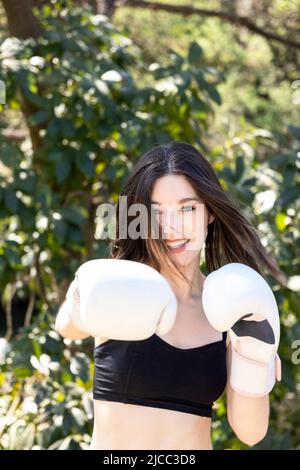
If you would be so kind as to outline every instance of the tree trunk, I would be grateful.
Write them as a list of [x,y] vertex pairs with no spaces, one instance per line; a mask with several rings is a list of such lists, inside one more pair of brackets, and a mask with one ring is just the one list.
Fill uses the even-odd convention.
[[103,1],[97,3],[100,3],[100,7],[101,13],[111,19],[114,13],[117,6],[117,4],[116,0],[101,0]]
[[[43,6],[41,5],[47,3],[44,1],[38,5],[32,0],[1,0],[6,14],[8,27],[10,35],[19,38],[17,39],[36,38],[40,35],[41,31],[32,10],[34,6]],[[28,118],[38,110],[38,108],[30,102],[22,95],[21,102],[21,108],[28,123]],[[39,126],[31,126],[28,124],[32,146],[34,150],[40,147]]]
[[2,0],[7,19],[8,27],[10,34],[20,39],[25,39],[31,37],[35,38],[39,36],[40,30],[37,22],[32,12],[32,9],[34,5],[32,0]]
[[101,1],[99,0],[88,0],[88,4],[92,7],[94,14],[100,14],[101,12]]

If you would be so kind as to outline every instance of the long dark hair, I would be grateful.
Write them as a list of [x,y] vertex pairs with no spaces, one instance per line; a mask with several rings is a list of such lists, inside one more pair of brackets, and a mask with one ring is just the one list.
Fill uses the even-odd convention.
[[[121,196],[127,196],[128,208],[132,203],[144,204],[148,210],[150,224],[151,206],[151,195],[155,181],[160,177],[171,174],[182,175],[189,181],[196,193],[204,202],[209,212],[215,215],[214,221],[209,224],[205,245],[205,259],[207,271],[211,272],[230,262],[237,262],[245,264],[251,267],[261,274],[265,267],[280,283],[284,283],[285,275],[279,268],[274,257],[266,251],[260,240],[259,231],[246,219],[241,210],[222,187],[213,168],[206,158],[190,144],[180,141],[172,141],[166,144],[156,145],[140,157],[124,187]],[[162,239],[152,239],[149,230],[145,239],[120,238],[119,201],[117,205],[116,230],[116,238],[110,242],[109,250],[111,258],[127,259],[145,263],[153,267],[159,272],[166,262],[174,267],[181,276],[185,277],[178,267],[173,263],[170,251]]]

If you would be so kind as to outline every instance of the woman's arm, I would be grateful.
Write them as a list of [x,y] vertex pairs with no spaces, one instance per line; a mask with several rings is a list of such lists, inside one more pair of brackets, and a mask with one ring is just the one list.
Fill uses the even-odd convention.
[[83,331],[77,328],[72,321],[69,315],[66,300],[60,308],[56,318],[55,325],[55,330],[62,336],[72,340],[79,339],[83,339],[89,337],[90,335]]
[[[269,418],[269,394],[259,398],[250,398],[240,394],[231,387],[228,380],[226,391],[227,401],[227,412],[228,422],[238,438],[247,445],[252,446],[256,444],[264,438],[268,430]],[[227,370],[230,371],[231,357],[231,342],[227,349]]]

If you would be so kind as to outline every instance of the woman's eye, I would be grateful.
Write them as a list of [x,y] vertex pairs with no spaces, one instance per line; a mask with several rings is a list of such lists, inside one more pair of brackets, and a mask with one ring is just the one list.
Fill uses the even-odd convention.
[[[195,207],[193,206],[185,206],[180,209],[184,212],[189,212],[195,210]],[[162,215],[163,213],[160,209],[156,209],[154,208],[153,210],[155,215]]]
[[154,214],[157,215],[161,214],[161,211],[158,209],[152,209],[154,210]]
[[187,212],[195,210],[195,207],[193,206],[186,206],[182,208],[182,210],[183,212]]

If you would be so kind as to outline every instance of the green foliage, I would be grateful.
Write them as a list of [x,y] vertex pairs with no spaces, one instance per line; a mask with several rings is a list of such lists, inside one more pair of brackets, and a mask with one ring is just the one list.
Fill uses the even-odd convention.
[[92,387],[93,365],[91,358],[91,345],[82,341],[72,342],[61,338],[49,325],[50,316],[40,321],[38,325],[25,329],[12,341],[3,361],[0,376],[1,397],[0,402],[1,433],[0,448],[8,450],[15,449],[87,449],[89,444],[92,428],[93,409],[92,404]]
[[[242,120],[240,132],[229,138],[225,138],[223,144],[212,149],[212,158],[224,186],[239,204],[243,211],[256,228],[267,251],[274,255],[282,271],[287,275],[288,281],[285,288],[269,275],[268,281],[275,295],[279,309],[281,321],[281,337],[279,353],[282,361],[283,376],[272,392],[270,424],[268,433],[265,439],[252,449],[284,449],[299,448],[299,427],[294,425],[299,421],[300,400],[299,393],[300,366],[293,358],[296,343],[299,339],[300,300],[299,296],[300,284],[299,268],[300,260],[300,180],[299,176],[300,162],[300,141],[298,134],[300,128],[291,126],[283,134],[255,128]],[[236,440],[225,419],[226,409],[222,400],[216,411],[217,419],[212,429],[216,448],[247,448]]]
[[[288,285],[282,288],[275,279],[269,279],[276,297],[281,315],[282,337],[280,352],[283,363],[283,379],[273,392],[269,435],[254,448],[299,448],[299,366],[292,363],[293,343],[300,338],[299,266],[300,262],[299,231],[299,181],[300,130],[293,121],[287,129],[266,130],[241,119],[232,131],[230,119],[218,127],[219,135],[212,135],[212,117],[224,99],[224,74],[209,64],[202,45],[193,39],[183,54],[169,48],[164,62],[147,62],[141,49],[102,17],[68,6],[68,2],[55,1],[52,9],[46,6],[38,13],[43,32],[38,41],[7,38],[0,48],[1,78],[7,84],[7,104],[2,106],[0,125],[4,131],[10,122],[11,114],[20,112],[20,93],[30,109],[23,124],[30,133],[22,144],[12,142],[0,132],[0,276],[2,305],[6,306],[15,287],[17,297],[23,300],[35,295],[35,319],[32,325],[19,333],[8,349],[4,342],[0,378],[0,449],[46,448],[87,448],[90,439],[92,414],[91,397],[93,368],[92,345],[88,342],[62,340],[53,330],[52,321],[75,270],[87,258],[106,257],[106,242],[96,238],[97,208],[100,203],[115,201],[137,157],[154,144],[176,139],[190,142],[205,152],[217,171],[224,186],[258,229],[265,244],[275,256],[289,279]],[[219,401],[213,426],[214,448],[247,448],[235,437],[228,424],[224,400]]]
[[[165,65],[155,63],[148,71],[153,80],[149,86],[138,86],[132,72],[143,75],[142,53],[130,40],[102,18],[76,8],[63,10],[60,2],[56,2],[53,11],[46,7],[39,14],[44,33],[37,42],[31,39],[25,41],[9,38],[3,42],[0,53],[2,62],[1,79],[7,84],[7,103],[5,109],[12,108],[18,100],[17,90],[20,90],[33,112],[26,116],[32,139],[27,145],[17,146],[1,138],[0,147],[5,173],[0,175],[0,198],[1,232],[15,232],[14,240],[1,242],[1,249],[8,254],[3,265],[1,282],[3,287],[16,276],[16,268],[23,279],[30,275],[31,288],[38,292],[37,279],[29,274],[33,260],[37,255],[47,259],[47,274],[42,267],[40,274],[47,290],[52,293],[56,286],[49,280],[54,278],[57,283],[69,276],[86,254],[103,255],[104,245],[90,240],[89,233],[95,233],[95,213],[97,205],[116,198],[137,156],[158,141],[178,139],[202,143],[201,135],[207,127],[208,116],[212,113],[212,101],[220,100],[215,83],[221,79],[215,69],[197,65],[197,60],[203,60],[201,47],[192,42],[186,59],[171,51],[169,63]],[[67,265],[62,261],[66,258],[71,260]]]
[[[267,39],[237,26],[213,17],[197,14],[186,16],[179,14],[169,14],[163,11],[128,7],[117,8],[113,22],[121,28],[125,27],[133,40],[137,41],[144,48],[146,61],[151,64],[158,56],[161,62],[167,60],[169,46],[180,54],[185,53],[191,41],[198,41],[205,52],[205,63],[226,73],[226,80],[219,88],[223,104],[217,111],[217,119],[214,123],[214,129],[218,132],[220,122],[230,118],[231,127],[238,122],[241,115],[259,127],[282,131],[287,121],[299,122],[299,107],[293,105],[293,81],[296,88],[299,75],[299,51]],[[238,1],[238,12],[247,16],[265,30],[270,30],[291,38],[296,35],[291,28],[292,24],[284,24],[283,17],[293,18],[295,23],[299,22],[299,2],[284,2],[280,0],[265,2],[248,2],[249,11],[245,2]],[[195,8],[217,10],[235,8],[233,4],[218,0],[210,1],[198,0],[192,4]],[[172,4],[191,7],[190,0],[173,0]]]

